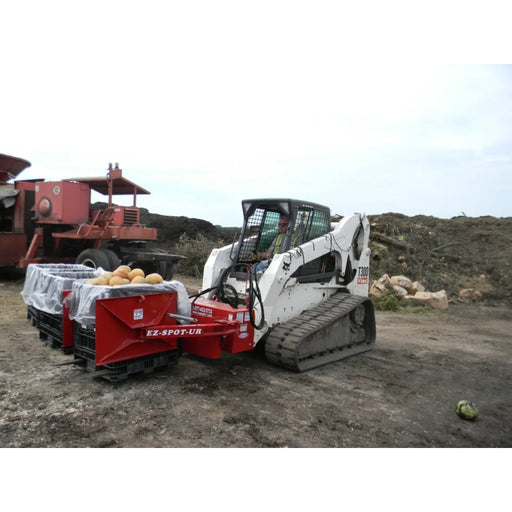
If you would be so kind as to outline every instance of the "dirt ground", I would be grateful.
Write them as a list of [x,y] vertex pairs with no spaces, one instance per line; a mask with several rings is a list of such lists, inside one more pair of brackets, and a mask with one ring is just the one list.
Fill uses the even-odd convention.
[[[55,366],[73,357],[46,345],[26,318],[26,307],[20,295],[23,285],[23,275],[1,274],[0,282],[0,447],[422,447],[512,447],[512,313],[508,307],[461,304],[451,305],[448,311],[404,310],[398,313],[377,311],[377,343],[372,351],[300,374],[269,365],[259,353],[225,355],[217,361],[184,355],[176,366],[161,369],[149,375],[133,376],[120,384],[91,378],[82,370],[73,366]],[[467,398],[477,405],[481,414],[475,422],[462,420],[455,413],[456,402]],[[195,281],[183,277],[183,282],[194,291]]]

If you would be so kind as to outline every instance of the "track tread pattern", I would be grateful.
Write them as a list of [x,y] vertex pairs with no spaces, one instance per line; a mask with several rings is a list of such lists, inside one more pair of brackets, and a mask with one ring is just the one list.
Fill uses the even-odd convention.
[[[375,320],[373,306],[367,297],[341,293],[337,293],[321,304],[310,310],[305,311],[299,316],[285,323],[274,327],[267,338],[265,346],[266,358],[273,363],[297,371],[305,371],[371,349],[375,341]],[[364,332],[353,330],[349,320],[350,313],[360,305],[365,305],[366,315],[371,315],[367,320],[367,324]],[[326,329],[336,329],[338,333],[336,341],[326,345],[325,336]]]

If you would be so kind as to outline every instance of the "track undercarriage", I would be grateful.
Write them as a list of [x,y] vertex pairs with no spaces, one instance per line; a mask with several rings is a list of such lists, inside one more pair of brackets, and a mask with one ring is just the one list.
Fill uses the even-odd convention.
[[337,293],[326,301],[312,309],[304,312],[299,316],[283,324],[277,325],[272,329],[265,342],[265,354],[267,359],[273,363],[295,371],[304,371],[345,358],[349,356],[370,350],[374,346],[376,334],[374,309],[371,301],[366,297],[341,293]]

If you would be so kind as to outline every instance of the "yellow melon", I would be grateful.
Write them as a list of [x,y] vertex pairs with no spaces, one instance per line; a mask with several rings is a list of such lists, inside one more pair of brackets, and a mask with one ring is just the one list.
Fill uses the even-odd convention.
[[145,275],[143,270],[139,268],[135,268],[129,272],[128,275],[128,280],[129,278],[132,282],[136,276],[140,276],[144,277],[144,275]]
[[115,272],[114,275],[109,282],[109,285],[112,286],[129,284],[130,282],[129,280],[124,278],[119,275],[115,275]]
[[151,284],[157,284],[163,282],[163,279],[161,275],[157,273],[153,273],[146,276],[146,281]]
[[113,276],[113,273],[111,272],[106,272],[100,275],[102,276],[99,276],[107,281],[107,284]]
[[146,279],[141,275],[136,275],[132,278],[131,283],[134,284],[140,284],[147,283]]
[[94,278],[90,284],[98,286],[103,285],[103,286],[108,285],[109,282],[101,276]]
[[126,270],[126,268],[119,267],[113,272],[113,276],[119,276],[123,278],[128,278],[129,270]]

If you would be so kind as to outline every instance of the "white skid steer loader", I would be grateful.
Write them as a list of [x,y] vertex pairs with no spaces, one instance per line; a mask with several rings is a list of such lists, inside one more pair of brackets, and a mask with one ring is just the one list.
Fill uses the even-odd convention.
[[353,214],[331,224],[329,208],[314,203],[290,199],[254,199],[242,201],[244,220],[242,232],[233,244],[213,250],[204,268],[202,291],[195,300],[193,308],[197,313],[212,301],[224,302],[234,308],[247,307],[252,327],[246,335],[252,336],[252,347],[263,343],[267,359],[271,362],[296,371],[303,371],[371,349],[375,342],[376,331],[373,305],[368,297],[370,275],[369,222],[365,214]]

